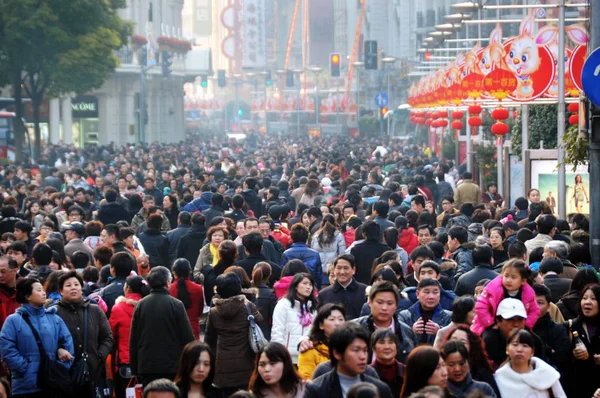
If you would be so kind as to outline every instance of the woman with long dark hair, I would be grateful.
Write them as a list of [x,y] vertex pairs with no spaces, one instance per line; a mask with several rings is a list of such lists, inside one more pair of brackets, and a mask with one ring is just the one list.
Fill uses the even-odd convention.
[[407,398],[412,394],[427,386],[434,385],[446,389],[447,379],[447,370],[443,359],[437,350],[429,346],[421,346],[414,349],[407,358],[404,382],[400,398]]
[[441,350],[442,359],[444,359],[448,374],[447,387],[453,398],[464,398],[468,395],[477,391],[488,397],[495,398],[496,394],[490,385],[484,382],[476,381],[472,378],[470,371],[469,354],[465,344],[459,341],[450,340],[443,344]]
[[257,293],[255,304],[260,312],[263,316],[263,321],[259,323],[259,325],[266,339],[270,341],[271,335],[271,326],[274,309],[277,303],[277,299],[274,290],[268,286],[269,279],[271,275],[271,266],[266,262],[259,262],[254,267],[252,274],[252,286],[256,289]]
[[599,280],[598,275],[594,269],[590,267],[579,269],[571,282],[569,291],[557,302],[557,306],[561,312],[566,321],[576,318],[578,316],[580,309],[580,300],[581,292],[588,284],[599,284]]
[[129,276],[126,280],[124,287],[124,295],[117,298],[110,314],[109,323],[113,334],[114,344],[112,363],[114,375],[116,398],[125,398],[125,392],[130,380],[130,376],[129,341],[133,313],[138,302],[144,297],[149,294],[149,288],[142,277],[138,276]]
[[[205,295],[205,301],[207,305],[211,306],[216,279],[220,275],[237,260],[238,252],[237,247],[233,241],[229,240],[222,241],[217,248],[217,254],[218,260],[216,265],[207,264],[201,269],[200,278],[197,278],[196,283],[198,279],[203,280],[204,291]],[[194,275],[196,276],[195,271],[194,269]]]
[[302,336],[307,336],[308,334],[317,309],[317,302],[314,292],[314,282],[310,273],[299,273],[294,276],[285,297],[278,302],[274,310],[273,317],[273,323],[271,337],[271,341],[280,343],[285,345],[290,352],[293,362],[297,365],[298,359],[298,345]]
[[384,241],[388,246],[392,248],[398,255],[401,263],[404,270],[407,265],[409,260],[408,253],[402,248],[398,244],[400,236],[400,232],[394,227],[389,227],[383,232]]
[[315,234],[311,241],[310,247],[318,252],[320,257],[323,270],[321,284],[324,287],[330,284],[327,273],[327,265],[335,260],[339,255],[344,253],[346,249],[345,240],[336,223],[333,215],[329,214],[323,217],[320,228]]
[[194,397],[215,398],[219,398],[223,397],[222,392],[212,384],[215,372],[215,358],[211,349],[206,343],[198,341],[188,343],[184,348],[180,360],[176,376],[174,380],[181,392],[181,396],[190,398]]
[[[578,317],[565,323],[569,330],[571,337],[571,347],[573,356],[573,360],[569,379],[572,383],[565,384],[569,386],[569,396],[591,396],[596,389],[600,388],[600,383],[598,376],[600,373],[600,310],[598,302],[600,298],[600,284],[589,285],[582,289],[580,296],[578,310]],[[585,347],[578,346],[575,337],[576,333]]]
[[[515,329],[509,334],[506,347],[508,358],[500,368],[496,371],[495,378],[502,397],[546,397],[563,398],[567,397],[560,383],[560,373],[541,359],[534,356],[534,337],[530,332],[524,329]],[[577,397],[590,397],[594,394],[595,389],[590,390],[585,387],[596,381],[598,373],[586,375],[593,378],[586,381],[584,375],[578,375],[577,384],[577,394],[570,396]],[[584,393],[589,390],[589,394]]]
[[261,353],[257,356],[256,365],[249,384],[248,388],[256,397],[265,398],[302,398],[304,394],[304,383],[301,377],[298,373],[293,363],[289,351],[281,344],[275,342],[271,342],[265,346]]
[[165,215],[169,221],[171,230],[177,228],[178,224],[179,207],[177,199],[174,194],[169,194],[164,196],[163,201],[163,206]]
[[178,258],[173,264],[173,272],[175,279],[175,283],[171,284],[169,292],[171,296],[180,300],[184,305],[196,339],[200,338],[200,318],[204,309],[204,291],[202,286],[191,281],[190,276],[192,272],[191,266],[188,260],[184,258]]
[[298,371],[303,378],[308,380],[312,379],[313,372],[320,363],[330,360],[328,343],[329,335],[340,325],[345,322],[345,310],[340,304],[329,303],[322,306],[318,311],[316,316],[313,321],[309,336],[309,338],[312,343],[313,348],[299,354],[298,359]]

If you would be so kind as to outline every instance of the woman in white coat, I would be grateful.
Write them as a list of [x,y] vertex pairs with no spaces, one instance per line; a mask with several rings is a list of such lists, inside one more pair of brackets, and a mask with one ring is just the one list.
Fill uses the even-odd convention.
[[567,397],[561,386],[559,372],[542,360],[534,356],[534,340],[531,333],[523,329],[516,329],[509,336],[507,346],[508,359],[496,372],[495,379],[502,397],[554,398],[563,398]]
[[314,282],[311,275],[307,273],[299,273],[294,276],[288,290],[286,296],[281,298],[275,307],[272,320],[271,341],[283,344],[289,351],[294,364],[298,364],[298,345],[301,337],[309,335],[312,322],[317,310],[317,304],[316,297],[314,293]]
[[319,253],[320,258],[323,270],[322,275],[321,286],[325,287],[329,285],[329,281],[327,269],[329,263],[333,263],[337,256],[344,253],[346,249],[344,237],[338,229],[333,215],[329,214],[323,217],[320,228],[315,234],[311,241],[310,247]]

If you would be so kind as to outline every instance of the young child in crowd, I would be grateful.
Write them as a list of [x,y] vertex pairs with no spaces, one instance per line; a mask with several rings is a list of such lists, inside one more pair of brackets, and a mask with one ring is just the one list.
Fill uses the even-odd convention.
[[476,316],[471,327],[472,330],[480,336],[485,329],[495,324],[496,311],[500,302],[505,298],[515,298],[521,300],[525,307],[527,313],[526,326],[532,329],[540,315],[540,309],[536,302],[535,292],[528,281],[531,275],[531,271],[528,266],[523,260],[513,259],[506,262],[502,269],[502,273],[488,284],[478,298],[475,308]]

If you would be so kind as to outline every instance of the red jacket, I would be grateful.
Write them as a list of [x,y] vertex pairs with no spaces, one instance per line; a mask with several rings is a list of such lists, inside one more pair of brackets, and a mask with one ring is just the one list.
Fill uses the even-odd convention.
[[399,237],[398,245],[406,251],[409,256],[414,249],[419,245],[418,239],[414,232],[414,228],[408,228],[402,230]]
[[125,297],[121,296],[116,299],[115,304],[112,309],[109,321],[114,340],[117,346],[117,358],[115,358],[115,363],[120,364],[130,364],[129,343],[130,332],[133,314],[136,304],[142,298],[140,294],[132,293]]
[[[183,278],[189,295],[190,305],[186,310],[195,338],[198,340],[200,336],[200,317],[203,313],[205,300],[202,286],[191,281],[187,278]],[[174,298],[178,298],[178,286],[179,278],[172,283],[169,294]]]
[[14,311],[22,305],[16,302],[16,289],[7,289],[3,287],[0,287],[0,304],[1,302],[0,311],[0,329],[7,317],[16,312]]
[[290,236],[290,231],[284,226],[280,224],[276,224],[275,230],[274,231],[270,233],[270,236],[281,243],[285,249],[289,248],[293,242]]
[[353,229],[349,229],[343,234],[347,249],[349,247],[350,247],[355,240],[355,230]]

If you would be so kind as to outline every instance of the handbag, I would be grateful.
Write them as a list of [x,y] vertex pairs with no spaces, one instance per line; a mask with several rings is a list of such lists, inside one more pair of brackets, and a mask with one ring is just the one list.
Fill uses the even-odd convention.
[[249,340],[250,346],[253,352],[257,354],[261,352],[268,343],[261,329],[257,326],[248,301],[245,304],[248,315],[249,327]]
[[71,375],[73,384],[80,387],[86,384],[89,380],[89,369],[87,349],[88,325],[88,307],[84,307],[84,325],[83,346],[83,350],[82,354],[81,359],[76,365],[72,371]]
[[28,314],[25,313],[21,315],[31,329],[39,350],[40,356],[40,360],[37,378],[37,386],[44,392],[57,392],[70,393],[72,390],[72,383],[71,376],[68,369],[49,357],[46,352],[41,341],[40,335],[31,323]]

